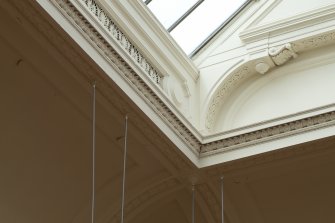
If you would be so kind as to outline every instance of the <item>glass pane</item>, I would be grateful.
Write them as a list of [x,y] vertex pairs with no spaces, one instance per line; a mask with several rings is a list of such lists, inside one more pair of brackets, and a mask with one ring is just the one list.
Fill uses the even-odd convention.
[[149,8],[153,13],[166,29],[167,29],[176,21],[189,9],[198,1],[196,0],[152,0],[148,5]]
[[202,4],[171,32],[171,34],[177,42],[182,48],[186,54],[190,54],[197,47],[217,28],[225,21],[240,7],[247,1],[245,0],[205,0]]

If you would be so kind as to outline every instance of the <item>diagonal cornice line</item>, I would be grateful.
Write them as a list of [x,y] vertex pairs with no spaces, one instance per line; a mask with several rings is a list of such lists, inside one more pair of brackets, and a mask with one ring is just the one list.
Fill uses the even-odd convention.
[[161,87],[162,81],[164,77],[149,61],[141,52],[130,40],[111,18],[100,6],[97,1],[93,0],[79,0],[85,6],[87,11],[91,13],[92,17],[93,15],[99,23],[108,34],[110,36],[120,45],[124,52],[130,56],[134,62],[138,64],[146,74],[153,82]]
[[[82,51],[78,51],[78,46],[73,45],[73,40],[59,28],[57,24],[49,21],[38,2],[34,1],[28,1],[15,0],[7,2],[5,5],[6,9],[18,14],[27,24],[27,25],[34,37],[41,35],[46,42],[42,41],[43,47],[46,43],[54,50],[64,57],[63,62],[67,62],[75,69],[75,73],[71,72],[72,77],[79,81],[83,88],[87,90],[88,85],[90,88],[93,79],[99,84],[99,93],[106,102],[119,107],[120,113],[125,113],[124,107],[130,108],[131,106],[115,89],[111,83],[111,79],[106,75],[101,73],[100,69],[84,56]],[[146,118],[141,116],[138,111],[131,109],[129,110],[135,114],[132,121],[138,123],[137,126],[141,126],[144,137],[148,136],[148,137],[153,145],[161,145],[157,148],[176,170],[183,170],[195,167],[194,163],[186,157],[180,155],[180,150],[176,148],[173,148],[172,142],[166,137],[162,137],[162,134],[152,129],[152,123],[148,123]],[[115,68],[117,72],[122,73],[115,64],[110,64]],[[110,52],[118,57],[114,59],[119,61],[119,55],[114,52]],[[23,29],[20,25],[18,28]]]
[[138,93],[165,122],[189,147],[196,155],[199,155],[201,143],[181,121],[176,116],[168,107],[141,78],[134,70],[131,65],[124,60],[122,55],[118,54],[110,44],[103,37],[77,9],[71,2],[70,0],[54,0],[52,1],[64,16],[71,22],[98,51],[103,56],[114,66],[116,65],[123,77]]
[[240,37],[243,41],[247,42],[251,42],[259,40],[267,37],[268,33],[281,33],[284,29],[287,33],[287,30],[295,30],[299,29],[303,27],[315,25],[325,21],[330,21],[334,20],[335,16],[335,4],[332,3],[314,10],[306,12],[301,13],[297,15],[276,21],[262,25],[248,28],[240,33]]
[[335,111],[328,112],[307,118],[282,124],[235,136],[203,144],[178,118],[150,87],[143,80],[136,72],[133,68],[134,64],[130,64],[123,58],[124,56],[115,51],[113,46],[108,43],[103,37],[77,9],[69,0],[53,0],[52,1],[60,11],[82,34],[95,48],[99,53],[107,59],[107,61],[118,68],[120,74],[143,99],[186,144],[199,158],[240,148],[247,146],[270,141],[281,138],[334,125],[335,115]]
[[324,113],[319,115],[290,122],[270,127],[247,133],[231,137],[202,145],[201,150],[200,156],[202,157],[214,154],[214,153],[223,152],[248,146],[261,143],[266,142],[285,137],[297,134],[304,132],[310,131],[329,126],[335,124],[335,110],[330,112]]

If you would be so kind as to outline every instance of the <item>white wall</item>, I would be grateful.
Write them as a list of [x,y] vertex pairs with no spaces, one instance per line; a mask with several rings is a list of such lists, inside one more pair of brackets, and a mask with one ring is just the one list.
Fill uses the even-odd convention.
[[304,55],[289,64],[272,71],[263,76],[259,75],[251,79],[246,83],[234,91],[229,100],[224,104],[219,113],[218,120],[215,127],[216,131],[223,131],[237,128],[302,112],[335,103],[335,47],[333,46],[314,51]]
[[[335,77],[332,73],[335,67],[332,54],[334,42],[329,46],[322,49],[317,44],[309,43],[315,48],[307,52],[298,53],[298,59],[292,59],[280,66],[275,66],[268,52],[272,47],[279,48],[288,43],[301,43],[307,38],[335,30],[327,23],[334,17],[333,6],[328,13],[326,6],[330,5],[334,6],[335,0],[310,0],[306,1],[278,0],[260,0],[251,3],[249,9],[245,11],[210,43],[194,60],[200,71],[199,93],[200,121],[200,130],[207,134],[218,133],[249,125],[303,112],[330,104],[335,103],[335,93],[331,84],[335,82]],[[227,94],[228,98],[224,97],[216,109],[214,126],[207,128],[207,117],[219,88],[229,81],[228,76],[247,63],[250,78],[234,85],[233,90]],[[263,76],[256,72],[255,65],[260,61],[270,64],[269,71]],[[263,28],[268,24],[281,20],[290,22],[288,27],[279,28],[272,32],[273,27]],[[242,37],[240,33],[252,32],[251,37]],[[258,30],[265,33],[258,36],[252,30]],[[309,12],[316,12],[320,13],[309,17]],[[314,16],[320,16],[317,20]],[[253,34],[257,36],[254,40]],[[279,21],[278,25],[282,25]]]
[[269,12],[257,25],[261,25],[287,18],[288,17],[294,16],[298,14],[306,12],[335,3],[335,0],[277,0],[278,4],[274,9]]

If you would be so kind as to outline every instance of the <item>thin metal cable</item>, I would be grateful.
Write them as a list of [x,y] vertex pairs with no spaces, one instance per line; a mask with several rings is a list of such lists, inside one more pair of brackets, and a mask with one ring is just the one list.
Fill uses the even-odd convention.
[[224,197],[223,184],[224,182],[223,181],[224,177],[222,175],[221,180],[221,223],[224,223]]
[[96,128],[95,129],[96,121],[96,82],[94,82],[93,85],[93,96],[92,121],[92,191],[91,210],[91,222],[94,223],[95,215],[95,154]]
[[184,20],[199,6],[204,2],[204,0],[200,0],[197,2],[190,8],[179,18],[166,30],[170,33]]
[[122,195],[121,212],[121,223],[125,222],[124,221],[124,209],[125,191],[125,187],[126,169],[126,164],[127,146],[127,141],[128,123],[128,117],[126,114],[125,121],[125,126],[124,147],[124,151],[123,168],[123,176],[122,191]]
[[195,223],[195,188],[193,184],[192,187],[192,223]]

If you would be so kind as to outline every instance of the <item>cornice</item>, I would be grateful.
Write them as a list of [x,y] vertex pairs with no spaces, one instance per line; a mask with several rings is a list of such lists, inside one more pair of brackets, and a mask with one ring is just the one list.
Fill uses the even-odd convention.
[[[307,51],[315,50],[326,45],[335,44],[335,31],[330,32],[322,33],[305,38],[299,39],[293,42],[280,45],[275,47],[265,48],[264,51],[266,53],[261,53],[259,57],[253,58],[251,55],[248,60],[243,60],[238,67],[228,71],[214,88],[212,95],[206,108],[207,109],[206,113],[205,126],[209,133],[213,128],[213,126],[217,117],[217,113],[225,100],[234,89],[242,84],[247,78],[258,74],[255,71],[262,75],[266,74],[269,70],[274,69],[279,66],[283,66],[289,61],[298,57],[298,55]],[[250,55],[254,53],[251,50]]]
[[[143,54],[136,46],[118,26],[98,3],[94,0],[79,0],[77,1],[72,1],[72,5],[80,12],[80,16],[84,18],[87,22],[91,23],[87,17],[83,16],[83,10],[89,12],[93,18],[101,27],[100,34],[108,41],[108,38],[111,37],[114,42],[118,44],[124,53],[136,64],[137,64],[152,81],[154,83],[162,87],[161,85],[164,75],[155,68],[149,60]],[[58,1],[59,7],[63,5],[64,1]],[[78,2],[76,6],[73,5],[73,2]],[[102,35],[106,33],[108,37],[106,37],[105,35]],[[67,4],[71,2],[69,0]],[[102,29],[104,33],[101,33]]]
[[319,35],[314,35],[303,39],[299,41],[294,42],[292,45],[292,49],[296,52],[303,52],[321,47],[331,44],[335,44],[335,31],[333,31],[329,32],[323,33]]
[[[109,77],[105,75],[101,75],[101,70],[92,66],[91,61],[87,61],[87,58],[83,57],[82,52],[78,52],[77,48],[73,47],[73,42],[68,42],[69,38],[64,36],[62,31],[58,31],[59,29],[54,24],[50,24],[41,14],[41,8],[37,2],[14,0],[7,3],[10,7],[18,11],[28,23],[33,24],[34,29],[33,33],[37,32],[41,33],[54,48],[57,51],[74,67],[79,76],[74,75],[76,80],[80,81],[84,88],[90,87],[93,80],[97,82],[97,89],[104,99],[120,110],[123,114],[134,111],[131,107],[113,88]],[[148,121],[139,115],[135,115],[134,117],[130,117],[131,121],[137,126],[141,126],[141,130],[146,138],[146,135],[151,143],[156,146],[161,145],[156,148],[172,165],[175,170],[186,170],[194,167],[194,164],[184,156],[182,156],[179,150],[174,148],[170,140],[160,134],[159,131],[155,131]],[[149,96],[147,94],[154,94],[145,90],[150,89],[143,81],[122,59],[118,53],[109,47],[108,50],[109,60],[112,66],[122,74],[127,76],[134,75],[131,83],[141,85],[141,90],[146,92],[147,100],[149,104],[151,99],[152,102],[157,100]],[[77,27],[81,26],[86,28],[81,32],[86,38],[92,42],[99,43],[96,45],[97,51],[104,43],[91,26],[80,17],[75,17],[77,21],[71,20]],[[62,9],[66,18],[69,19],[68,12],[74,15],[78,13],[73,6],[65,4],[64,0],[58,0],[66,10]],[[194,137],[193,135],[184,133],[185,137]],[[164,113],[167,117],[171,113]],[[165,106],[160,100],[161,106]],[[160,106],[160,109],[164,110],[166,109]],[[197,148],[195,145],[191,148]]]
[[[140,75],[134,70],[133,65],[125,60],[123,55],[114,50],[114,46],[109,44],[103,37],[76,8],[72,5],[70,0],[53,0],[53,3],[58,7],[60,11],[82,34],[95,48],[103,56],[116,68],[123,77],[143,99],[186,144],[199,158],[218,153],[223,153],[226,151],[238,149],[248,145],[271,141],[291,135],[299,134],[304,132],[311,131],[328,126],[334,125],[335,115],[335,111],[333,111],[318,115],[259,130],[207,143],[203,143],[189,130],[157,95],[148,84],[145,83]],[[235,81],[244,79],[248,77],[250,68],[246,66],[242,66],[233,72],[234,74],[227,79],[229,84],[225,85],[220,88],[218,97],[212,101],[218,104],[232,85],[228,85]],[[207,119],[212,120],[210,114]],[[98,9],[93,3],[93,8]],[[87,2],[93,2],[93,0],[87,0]]]
[[266,128],[231,137],[202,145],[201,150],[200,156],[202,157],[215,154],[216,153],[242,148],[246,146],[272,141],[281,138],[298,134],[309,131],[312,131],[321,128],[334,125],[335,123],[335,111],[325,113],[303,119],[297,120],[279,125],[273,126]]
[[208,110],[206,115],[205,126],[207,129],[211,129],[213,126],[216,119],[216,117],[218,110],[231,92],[237,85],[247,79],[252,73],[250,65],[248,63],[242,62],[242,65],[239,65],[238,68],[234,69],[234,71],[227,74],[223,76],[224,79],[218,83],[219,87],[215,87],[215,91],[209,103]]
[[240,33],[240,37],[242,41],[247,42],[245,43],[254,42],[266,38],[268,38],[269,34],[273,35],[277,35],[282,33],[286,33],[297,30],[300,30],[309,26],[317,25],[321,23],[325,23],[327,21],[333,22],[335,18],[335,4],[331,4],[314,10],[299,14],[295,16],[280,20],[270,23],[263,25],[252,27],[245,30]]
[[[137,1],[129,0],[129,4],[135,9],[139,16],[145,23],[149,28],[150,31],[154,32],[155,36],[161,41],[162,41],[164,49],[158,48],[161,50],[160,54],[165,58],[159,63],[168,63],[168,67],[176,67],[173,72],[179,73],[178,76],[185,78],[186,75],[190,75],[193,79],[193,80],[197,81],[199,77],[199,71],[191,60],[183,51],[171,36],[162,25],[158,23],[156,18],[151,12],[141,1]],[[143,22],[142,24],[137,23],[136,26],[143,26]],[[171,54],[173,57],[167,57],[166,54]],[[159,45],[155,47],[160,47]]]
[[[180,138],[185,142],[194,153],[199,154],[200,148],[200,143],[194,135],[190,131],[176,116],[149,86],[143,80],[132,67],[122,58],[124,57],[114,50],[114,46],[110,45],[79,11],[72,4],[70,0],[65,1],[61,0],[53,0],[55,4],[68,19],[76,25],[76,26],[91,44],[109,61],[120,70],[120,73],[142,97],[153,110],[155,110],[170,128],[175,131]],[[95,0],[81,0],[92,4],[93,9],[97,12],[101,12],[96,4]],[[121,31],[116,33],[122,33]],[[116,34],[117,37],[120,34]],[[119,38],[118,40],[123,40]]]
[[264,121],[258,122],[248,125],[232,129],[226,131],[208,135],[203,137],[202,145],[209,143],[215,142],[221,139],[230,138],[248,133],[253,132],[260,130],[293,122],[297,120],[301,120],[306,119],[311,117],[315,117],[319,115],[324,114],[335,111],[335,104],[328,104],[330,105],[322,106],[318,107],[287,115],[272,119]]
[[[326,148],[317,141],[312,142],[308,142],[307,144],[302,144],[292,147],[290,147],[280,150],[273,151],[269,153],[262,154],[258,156],[253,157],[253,159],[245,159],[235,160],[231,162],[213,166],[202,169],[208,176],[218,180],[224,174],[227,178],[233,176],[229,173],[243,169],[246,170],[250,167],[254,167],[256,165],[262,165],[268,163],[272,163],[279,160],[283,160],[293,158],[297,158],[297,157],[301,158],[301,156],[306,155],[325,152]],[[334,136],[324,140],[327,141],[325,142],[335,140]]]

